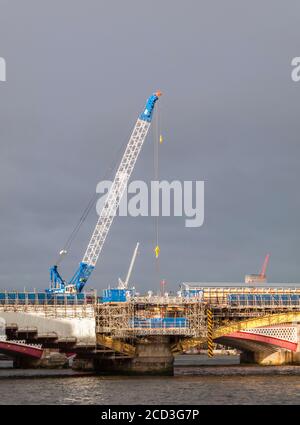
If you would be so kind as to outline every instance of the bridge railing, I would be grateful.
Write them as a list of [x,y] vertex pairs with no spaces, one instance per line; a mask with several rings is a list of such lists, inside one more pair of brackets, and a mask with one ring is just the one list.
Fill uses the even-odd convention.
[[10,344],[15,344],[25,346],[41,349],[43,348],[43,345],[41,344],[29,343],[25,340],[14,340],[12,339],[8,340],[6,339],[5,341]]
[[2,291],[0,294],[0,306],[11,306],[18,305],[22,306],[39,305],[74,305],[95,304],[97,301],[97,296],[96,291],[89,293],[82,293],[73,295],[65,294],[53,294],[45,292],[30,292],[8,291]]
[[300,294],[282,294],[229,294],[227,300],[230,307],[260,307],[264,308],[267,307],[276,309],[277,308],[295,308],[300,307]]
[[192,299],[195,291],[201,292],[201,299],[198,301],[211,305],[230,307],[262,307],[285,308],[300,307],[300,287],[251,287],[247,286],[243,287],[213,287],[197,287],[185,288],[185,293],[190,293]]

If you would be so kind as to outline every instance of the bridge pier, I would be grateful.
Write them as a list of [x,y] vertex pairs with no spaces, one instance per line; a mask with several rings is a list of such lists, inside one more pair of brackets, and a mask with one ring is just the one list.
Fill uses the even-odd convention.
[[77,356],[73,361],[72,368],[73,370],[80,371],[90,372],[95,370],[95,361],[92,357],[91,359],[86,358],[82,358]]
[[264,366],[269,365],[278,366],[282,365],[295,364],[300,364],[300,351],[294,352],[282,349],[272,353],[265,351],[259,351],[253,352],[247,351],[243,351],[240,356],[240,361],[242,365],[244,363],[249,364],[256,364]]
[[38,359],[27,357],[14,357],[13,360],[13,368],[22,369],[32,369],[39,368],[40,366],[40,359]]
[[44,349],[42,356],[40,358],[36,358],[28,356],[24,356],[18,355],[13,358],[13,368],[29,369],[42,368],[52,369],[63,368],[68,367],[68,361],[66,355],[58,352],[57,350],[49,349]]
[[142,338],[137,341],[135,355],[131,357],[121,357],[96,359],[94,363],[96,371],[100,374],[111,374],[134,375],[159,375],[172,376],[174,372],[173,366],[174,360],[173,354],[171,353],[169,337],[167,336],[150,336],[152,337]]

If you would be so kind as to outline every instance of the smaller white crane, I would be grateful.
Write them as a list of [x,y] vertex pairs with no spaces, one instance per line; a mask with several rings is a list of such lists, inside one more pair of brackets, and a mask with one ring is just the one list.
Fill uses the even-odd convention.
[[128,289],[128,285],[132,272],[135,262],[138,253],[139,243],[138,241],[132,256],[130,264],[125,281],[124,283],[119,277],[118,285],[118,289]]

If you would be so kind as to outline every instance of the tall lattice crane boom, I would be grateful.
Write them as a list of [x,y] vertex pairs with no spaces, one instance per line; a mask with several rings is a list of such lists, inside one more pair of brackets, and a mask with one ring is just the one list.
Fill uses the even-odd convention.
[[120,202],[127,185],[146,136],[150,125],[150,123],[141,119],[138,119],[122,159],[104,204],[92,236],[83,258],[83,262],[95,266],[104,244],[106,238]]
[[50,270],[51,280],[50,287],[50,291],[55,292],[81,292],[87,280],[95,267],[102,250],[104,243],[127,185],[139,154],[148,132],[152,118],[155,103],[161,95],[159,91],[150,96],[148,99],[144,110],[137,120],[112,184],[109,191],[98,220],[81,263],[78,269],[68,284],[65,283],[58,272],[57,265],[53,266]]

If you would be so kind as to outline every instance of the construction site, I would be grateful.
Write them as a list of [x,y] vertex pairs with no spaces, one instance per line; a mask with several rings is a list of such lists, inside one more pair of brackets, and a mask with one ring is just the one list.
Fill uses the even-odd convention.
[[[50,267],[50,286],[44,291],[15,291],[5,290],[0,293],[0,317],[4,322],[5,335],[2,339],[2,352],[18,356],[23,355],[40,359],[44,349],[53,349],[76,355],[77,368],[94,369],[102,373],[173,374],[174,355],[185,353],[195,347],[206,347],[208,356],[212,358],[216,343],[243,350],[248,360],[251,353],[257,357],[252,361],[276,364],[299,361],[298,330],[292,323],[297,322],[300,310],[300,286],[287,283],[268,285],[266,273],[270,255],[266,255],[260,273],[246,275],[243,283],[213,283],[183,282],[175,294],[167,292],[159,271],[160,252],[158,218],[155,219],[155,244],[153,251],[160,290],[157,294],[151,290],[145,295],[141,295],[132,284],[131,277],[139,250],[139,242],[134,249],[126,277],[114,286],[106,288],[100,293],[86,290],[86,285],[97,264],[110,229],[151,124],[155,106],[163,93],[157,91],[150,96],[136,122],[103,205],[82,259],[70,280],[64,280],[59,270],[60,266],[79,230],[95,203],[95,196],[90,202],[59,254],[56,263]],[[158,181],[158,147],[164,140],[157,126],[154,132],[155,138],[154,152],[155,178]]]

